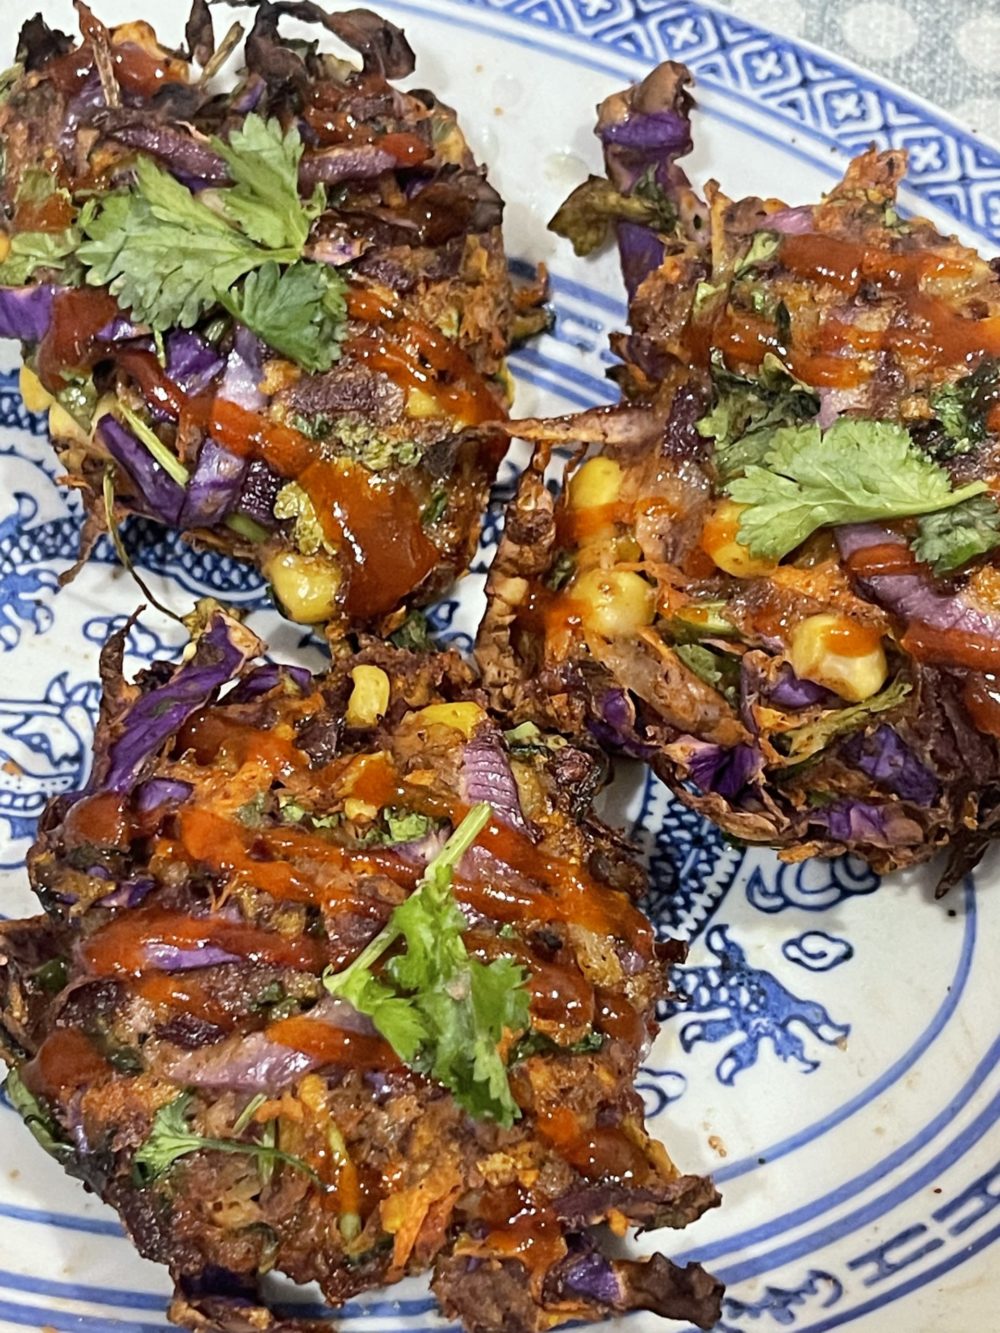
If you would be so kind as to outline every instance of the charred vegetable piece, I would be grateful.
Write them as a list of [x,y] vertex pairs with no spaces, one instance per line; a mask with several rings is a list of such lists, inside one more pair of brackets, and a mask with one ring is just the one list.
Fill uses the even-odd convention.
[[238,622],[205,605],[196,642],[178,664],[158,663],[133,685],[121,677],[124,631],[110,641],[101,664],[105,693],[87,788],[50,804],[29,862],[30,879],[47,915],[0,926],[0,1051],[11,1066],[7,1095],[43,1148],[116,1207],[142,1253],[169,1266],[178,1288],[172,1318],[202,1329],[239,1308],[249,1327],[270,1327],[256,1284],[272,1268],[318,1284],[334,1306],[362,1291],[428,1270],[442,1310],[476,1333],[544,1330],[560,1322],[646,1309],[708,1329],[718,1320],[721,1285],[699,1267],[606,1255],[599,1227],[682,1227],[719,1201],[710,1181],[680,1173],[646,1129],[633,1081],[654,1028],[666,960],[635,901],[645,882],[619,839],[589,812],[603,757],[534,728],[507,737],[487,711],[470,669],[455,655],[418,654],[374,643],[321,676],[253,661],[261,646]]
[[[943,887],[975,863],[1000,821],[1000,509],[993,495],[1000,425],[1000,285],[995,266],[922,220],[902,220],[894,205],[906,153],[865,153],[818,205],[787,207],[776,200],[730,200],[713,184],[700,201],[675,159],[687,149],[688,73],[668,64],[600,106],[597,131],[605,147],[608,179],[580,187],[552,224],[585,248],[608,231],[610,191],[620,196],[615,226],[629,298],[629,331],[615,336],[622,404],[573,417],[517,425],[538,451],[511,507],[489,583],[489,607],[478,641],[478,659],[495,702],[513,721],[540,720],[650,762],[678,795],[741,840],[775,845],[788,859],[855,851],[883,872],[951,850]],[[541,475],[555,444],[574,449],[561,497],[549,496]]]
[[[506,351],[538,309],[544,283],[515,294],[508,275],[501,228],[503,204],[476,163],[451,111],[427,92],[405,93],[388,80],[410,74],[414,58],[401,30],[363,10],[331,14],[317,4],[260,3],[239,66],[236,33],[217,51],[210,10],[195,0],[185,53],[166,50],[145,22],[109,28],[81,7],[82,40],[35,41],[35,19],[20,40],[35,53],[0,98],[0,335],[23,342],[25,402],[49,413],[50,431],[67,476],[89,503],[88,539],[129,514],[142,514],[257,565],[290,619],[326,626],[332,640],[359,626],[394,632],[411,606],[431,600],[465,569],[475,548],[486,495],[506,446]],[[361,57],[361,66],[280,38],[278,21],[284,14],[313,22]],[[237,70],[233,91],[220,96],[210,76],[230,59]]]

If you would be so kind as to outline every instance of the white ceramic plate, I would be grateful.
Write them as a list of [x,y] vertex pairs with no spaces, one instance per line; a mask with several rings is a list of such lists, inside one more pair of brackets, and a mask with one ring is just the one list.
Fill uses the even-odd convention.
[[[674,1240],[676,1256],[701,1258],[730,1282],[720,1333],[819,1333],[848,1325],[853,1333],[991,1332],[999,1327],[1000,1282],[987,1249],[1000,1234],[1000,1022],[1000,977],[990,950],[1000,927],[995,860],[942,904],[932,901],[930,872],[883,882],[853,861],[781,867],[772,856],[735,850],[635,769],[624,769],[609,798],[649,852],[657,923],[692,940],[690,964],[677,978],[688,1004],[668,1019],[641,1079],[652,1122],[684,1169],[714,1171],[725,1205]],[[698,5],[657,0],[411,0],[381,6],[405,26],[418,55],[417,79],[459,107],[474,145],[506,198],[510,251],[550,263],[559,321],[555,334],[516,356],[520,412],[566,410],[605,399],[606,335],[624,316],[614,261],[579,262],[543,226],[561,198],[599,158],[591,129],[594,103],[667,56],[688,61],[700,80],[692,175],[718,177],[727,189],[810,201],[833,180],[849,155],[871,141],[910,148],[911,172],[904,203],[988,250],[1000,231],[1000,154],[930,108],[825,55]],[[77,785],[87,761],[95,703],[97,646],[138,599],[106,545],[73,585],[57,594],[56,577],[74,553],[80,513],[58,487],[41,423],[23,412],[12,373],[2,374],[0,393],[0,905],[8,916],[32,911],[22,864],[37,815],[48,796]],[[133,1253],[110,1210],[88,1197],[35,1147],[8,1107],[0,1107],[0,1326],[105,1333],[150,1333],[163,1327],[167,1278]],[[258,583],[226,562],[136,526],[131,539],[148,578],[175,605],[206,591],[247,606],[276,652],[319,665],[319,647],[266,610]],[[347,1306],[337,1325],[347,1333],[422,1333],[444,1328],[423,1284],[415,1281]],[[495,545],[497,504],[475,574],[436,613],[443,636],[466,644],[479,610],[482,573]],[[143,14],[171,41],[179,38],[187,0],[103,0],[99,13],[110,23]],[[178,644],[171,622],[149,615],[131,636],[131,669]],[[4,56],[38,0],[2,0]],[[70,0],[47,4],[50,20],[72,25]],[[628,1322],[634,1333],[667,1327],[649,1315]]]

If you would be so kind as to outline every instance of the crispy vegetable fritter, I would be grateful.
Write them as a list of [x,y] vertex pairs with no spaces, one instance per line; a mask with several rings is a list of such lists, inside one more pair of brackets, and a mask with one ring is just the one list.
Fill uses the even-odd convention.
[[87,789],[51,803],[30,859],[30,877],[46,915],[1,925],[0,1030],[10,1098],[45,1148],[117,1209],[142,1254],[168,1265],[178,1287],[172,1317],[196,1327],[269,1327],[255,1284],[271,1269],[320,1286],[330,1303],[428,1269],[442,1310],[476,1333],[545,1329],[560,1321],[644,1308],[710,1328],[719,1315],[720,1285],[698,1266],[609,1257],[595,1228],[682,1227],[719,1201],[710,1181],[680,1173],[647,1130],[633,1081],[652,1032],[666,966],[680,951],[660,944],[634,902],[645,880],[620,839],[590,813],[603,765],[593,752],[526,726],[505,735],[490,718],[468,668],[452,655],[416,655],[374,644],[315,678],[301,668],[252,663],[261,646],[242,626],[209,608],[194,648],[179,665],[158,662],[130,685],[121,676],[123,633],[103,653],[104,700]]

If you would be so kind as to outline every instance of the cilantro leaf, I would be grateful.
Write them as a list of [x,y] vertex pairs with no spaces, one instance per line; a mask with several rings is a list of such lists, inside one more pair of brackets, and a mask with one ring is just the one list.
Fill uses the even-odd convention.
[[[325,987],[366,1015],[406,1063],[448,1087],[458,1103],[475,1116],[492,1118],[508,1126],[521,1114],[510,1091],[507,1071],[498,1048],[506,1030],[521,1032],[528,1026],[528,999],[523,968],[505,956],[486,965],[468,955],[463,936],[469,925],[450,888],[456,863],[476,839],[490,817],[490,807],[483,802],[472,809],[427,868],[415,892],[394,911],[386,927],[342,973],[324,975]],[[406,949],[390,957],[377,978],[372,969],[399,940]]]
[[283,1162],[315,1179],[315,1172],[301,1158],[282,1152],[272,1144],[232,1139],[220,1139],[203,1136],[191,1130],[188,1124],[189,1111],[192,1098],[190,1093],[184,1093],[157,1111],[150,1133],[133,1158],[133,1173],[138,1183],[146,1185],[163,1173],[179,1158],[203,1150],[249,1155],[256,1158],[262,1170],[272,1170],[276,1163]]
[[987,418],[1000,399],[1000,361],[994,358],[985,358],[974,371],[956,382],[942,385],[930,394],[930,404],[937,418],[923,433],[921,444],[938,461],[969,452],[988,437]]
[[36,232],[15,233],[11,238],[8,255],[0,265],[0,286],[22,286],[39,269],[52,269],[60,272],[62,283],[69,284],[79,275],[72,272],[71,260],[80,242],[80,234],[74,226],[56,233]]
[[344,280],[326,265],[297,262],[282,272],[276,262],[268,261],[256,272],[249,274],[242,287],[227,291],[222,283],[216,290],[216,298],[232,315],[273,348],[310,371],[327,371],[340,354],[339,340],[345,329]]
[[312,222],[324,206],[324,188],[319,185],[308,203],[300,199],[298,185],[299,165],[303,151],[301,136],[294,126],[284,133],[277,119],[265,120],[257,114],[250,114],[225,142],[218,138],[212,139],[212,146],[224,159],[235,184],[219,192],[225,212],[249,237],[266,248],[277,250],[291,248],[301,252],[306,242]]
[[107,286],[123,308],[131,310],[134,318],[162,331],[173,326],[190,327],[215,302],[217,290],[229,288],[246,273],[271,259],[292,262],[298,258],[298,251],[264,251],[147,157],[136,159],[136,184],[132,188],[89,203],[81,215],[80,226],[86,238],[77,253],[88,269],[87,282],[92,285]]
[[937,575],[946,574],[959,568],[975,557],[991,550],[1000,545],[1000,510],[994,500],[984,495],[978,495],[964,501],[950,509],[932,513],[921,518],[918,525],[918,534],[910,544],[918,559],[929,564]]
[[771,353],[767,353],[757,378],[748,378],[729,371],[719,356],[713,359],[712,377],[717,397],[713,409],[695,424],[700,435],[715,440],[715,463],[720,480],[726,482],[745,471],[746,467],[762,462],[771,445],[771,436],[777,427],[797,424],[815,417],[819,406],[817,394],[790,374],[782,362]]
[[774,431],[763,465],[752,464],[727,486],[730,497],[746,507],[740,517],[739,539],[757,557],[779,560],[821,527],[915,516],[951,507],[987,489],[981,480],[952,491],[949,474],[919,451],[903,427],[890,422],[843,418],[824,433],[814,424],[782,427]]

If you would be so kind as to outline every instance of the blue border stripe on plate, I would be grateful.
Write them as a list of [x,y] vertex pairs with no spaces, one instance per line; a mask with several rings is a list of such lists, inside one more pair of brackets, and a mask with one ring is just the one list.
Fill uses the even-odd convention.
[[722,1183],[758,1168],[760,1157],[771,1162],[801,1147],[840,1124],[900,1080],[939,1036],[954,1013],[968,980],[977,934],[977,915],[974,884],[970,876],[965,885],[965,931],[956,974],[940,1007],[928,1026],[904,1055],[867,1088],[833,1112],[793,1135],[754,1154],[713,1172],[713,1178]]

